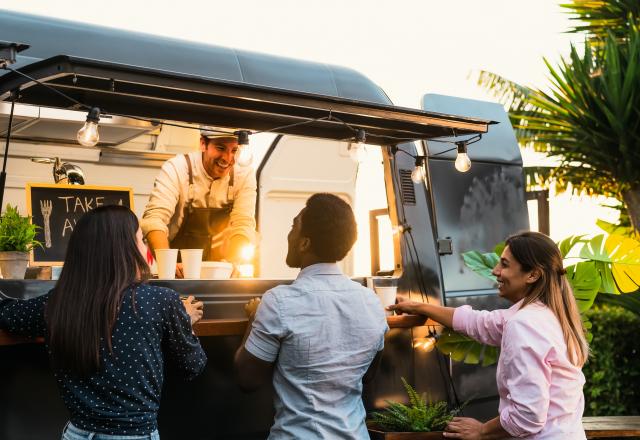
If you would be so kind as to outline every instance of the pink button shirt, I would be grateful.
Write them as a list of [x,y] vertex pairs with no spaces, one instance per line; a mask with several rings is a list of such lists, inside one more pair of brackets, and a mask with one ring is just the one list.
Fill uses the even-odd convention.
[[581,368],[575,366],[570,362],[561,328],[553,312],[540,302],[532,303],[520,310],[521,301],[508,309],[491,311],[474,311],[469,305],[454,309],[453,328],[485,344],[502,347],[497,368],[497,382],[500,399],[499,410],[501,426],[514,438],[575,440],[586,438],[582,425],[584,402],[582,388],[585,381]]

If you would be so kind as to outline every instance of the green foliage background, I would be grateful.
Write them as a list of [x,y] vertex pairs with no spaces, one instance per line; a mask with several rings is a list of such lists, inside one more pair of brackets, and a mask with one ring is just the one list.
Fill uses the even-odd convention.
[[590,344],[592,355],[583,369],[586,381],[584,388],[585,402],[585,416],[599,416],[640,415],[640,339],[637,334],[640,327],[640,317],[622,308],[604,305],[598,305],[585,313],[592,325],[593,338]]

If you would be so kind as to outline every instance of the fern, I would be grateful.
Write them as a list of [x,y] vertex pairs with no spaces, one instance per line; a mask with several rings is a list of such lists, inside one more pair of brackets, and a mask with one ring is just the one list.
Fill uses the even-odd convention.
[[390,432],[426,432],[443,430],[445,427],[462,408],[457,408],[450,411],[446,402],[440,401],[435,403],[427,400],[426,394],[421,395],[403,378],[401,378],[405,390],[409,399],[409,405],[396,402],[385,401],[389,405],[384,411],[371,413],[371,422]]

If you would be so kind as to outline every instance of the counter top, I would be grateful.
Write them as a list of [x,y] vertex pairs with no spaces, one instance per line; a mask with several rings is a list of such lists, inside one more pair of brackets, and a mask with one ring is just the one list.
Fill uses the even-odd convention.
[[[211,336],[226,336],[243,335],[245,331],[248,321],[247,319],[203,319],[194,325],[194,332],[200,337]],[[427,325],[440,325],[437,323],[422,316],[414,315],[387,316],[387,321],[390,328],[409,328]],[[11,345],[27,343],[42,343],[44,338],[31,338],[20,336],[15,336],[0,329],[0,346],[5,345]]]

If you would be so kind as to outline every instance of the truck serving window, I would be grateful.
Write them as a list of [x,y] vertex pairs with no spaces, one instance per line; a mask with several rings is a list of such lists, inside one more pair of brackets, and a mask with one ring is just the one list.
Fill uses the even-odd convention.
[[358,152],[353,151],[355,146],[346,142],[333,141],[304,137],[282,136],[275,139],[267,152],[258,172],[258,200],[257,214],[260,239],[259,248],[259,263],[255,274],[262,278],[295,278],[298,269],[288,268],[285,263],[287,248],[287,235],[291,226],[291,221],[304,206],[308,197],[317,192],[328,192],[340,196],[353,207],[358,227],[358,238],[350,253],[340,264],[345,274],[354,277],[364,277],[378,274],[372,272],[372,257],[376,263],[373,270],[392,271],[395,265],[391,223],[389,219],[384,177],[383,158],[380,146],[365,145]]

